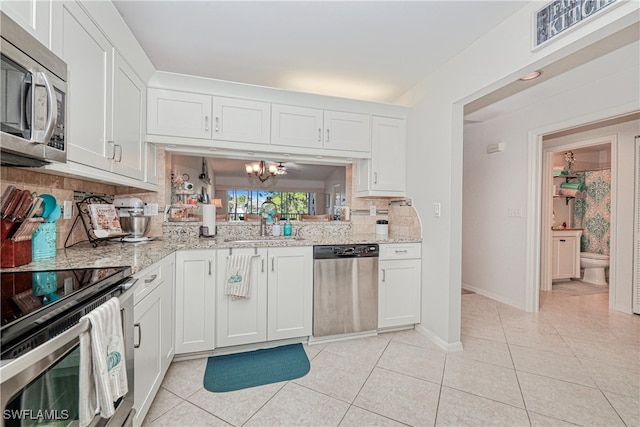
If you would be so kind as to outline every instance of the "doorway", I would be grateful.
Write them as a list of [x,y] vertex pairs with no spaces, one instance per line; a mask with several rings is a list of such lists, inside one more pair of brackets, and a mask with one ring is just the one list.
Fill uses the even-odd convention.
[[[608,285],[602,280],[594,284],[592,279],[584,276],[584,271],[581,267],[580,253],[595,253],[609,257],[609,266],[615,263],[614,239],[616,227],[615,216],[617,171],[612,159],[616,158],[617,137],[613,135],[568,143],[562,134],[543,137],[543,171],[544,177],[542,185],[543,202],[542,218],[543,226],[541,236],[541,273],[540,292],[553,291],[576,295],[603,293],[615,290],[615,274],[609,274]],[[560,252],[571,254],[576,254],[566,257]],[[557,265],[564,262],[569,265]]]

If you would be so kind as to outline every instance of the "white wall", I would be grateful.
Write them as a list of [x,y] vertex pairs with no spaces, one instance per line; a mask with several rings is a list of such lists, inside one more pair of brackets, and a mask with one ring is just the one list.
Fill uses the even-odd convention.
[[[523,208],[525,213],[531,201],[527,198],[529,157],[528,159],[528,131],[575,117],[584,116],[638,100],[640,91],[639,80],[640,70],[639,43],[635,43],[541,84],[565,87],[565,91],[498,118],[483,123],[465,125],[464,146],[464,190],[462,282],[472,289],[524,310],[526,301],[525,274],[527,229],[525,218],[509,218],[506,211],[511,207]],[[506,141],[506,150],[500,153],[486,154],[486,145],[495,141]],[[618,158],[620,163],[633,165],[633,156],[623,150]],[[587,75],[589,81],[574,88],[571,83],[580,81]],[[633,175],[620,177],[633,184]],[[626,141],[633,151],[633,137]]]
[[[424,82],[397,101],[414,107],[408,117],[407,173],[407,192],[412,198],[423,222],[422,321],[419,330],[444,347],[450,349],[460,349],[460,296],[462,253],[462,235],[463,105],[510,83],[525,73],[561,59],[638,21],[639,4],[635,2],[624,2],[553,41],[543,48],[532,53],[530,34],[532,15],[540,6],[540,2],[529,2],[523,8],[424,80]],[[521,194],[510,202],[525,207],[527,179],[516,175],[511,182]],[[516,251],[517,267],[507,266],[507,275],[523,280],[524,248]],[[514,226],[517,235],[524,239],[527,226],[524,222]],[[432,214],[434,202],[442,204],[442,216],[436,219]],[[515,302],[522,299],[522,291],[510,293]],[[527,150],[512,150],[509,155],[519,151],[526,158]],[[518,247],[524,247],[524,242],[518,242]]]

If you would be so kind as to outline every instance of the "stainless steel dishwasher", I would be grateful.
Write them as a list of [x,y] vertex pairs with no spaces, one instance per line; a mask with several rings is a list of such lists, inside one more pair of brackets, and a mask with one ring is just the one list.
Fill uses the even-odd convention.
[[354,245],[328,245],[314,246],[314,292],[313,315],[313,336],[318,337],[377,330],[378,304],[378,268],[379,246],[375,244],[356,244]]

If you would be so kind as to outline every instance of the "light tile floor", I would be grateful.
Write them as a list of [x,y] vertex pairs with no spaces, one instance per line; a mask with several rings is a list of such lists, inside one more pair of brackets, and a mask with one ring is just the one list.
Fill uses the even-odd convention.
[[413,330],[382,334],[375,337],[305,347],[311,363],[311,373],[300,379],[227,393],[210,393],[201,386],[207,358],[173,363],[145,420],[145,426],[402,426],[640,426],[640,317],[607,310],[608,293],[576,296],[558,292],[545,292],[541,297],[540,313],[527,313],[476,294],[465,293],[462,297],[462,352],[446,353]]

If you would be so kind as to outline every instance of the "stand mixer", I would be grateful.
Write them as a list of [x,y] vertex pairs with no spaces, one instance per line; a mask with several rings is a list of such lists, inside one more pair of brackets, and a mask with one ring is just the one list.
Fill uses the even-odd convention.
[[117,212],[123,232],[127,233],[130,235],[121,239],[126,242],[137,242],[151,239],[145,236],[149,230],[151,221],[151,217],[144,215],[144,202],[138,198],[132,197],[130,198],[118,198],[114,199],[113,204],[116,208]]

